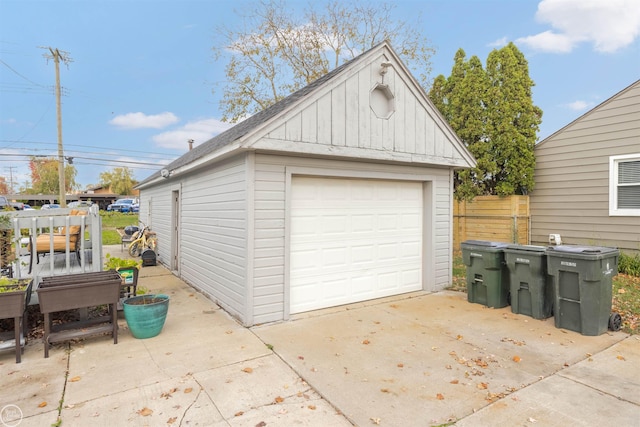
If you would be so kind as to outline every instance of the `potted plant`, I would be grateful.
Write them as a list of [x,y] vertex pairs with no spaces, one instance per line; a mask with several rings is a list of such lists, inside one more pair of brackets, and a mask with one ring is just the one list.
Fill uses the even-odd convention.
[[169,296],[164,294],[147,294],[129,298],[123,301],[123,309],[125,318],[128,326],[133,336],[139,339],[144,339],[157,336],[161,331],[164,325],[168,311],[169,301]]
[[23,316],[24,311],[30,300],[32,281],[30,278],[22,279],[18,279],[5,277],[1,276],[0,279],[0,315],[4,318],[11,318]]
[[[23,343],[21,337],[21,333],[26,344],[27,330],[27,321],[24,315],[31,296],[32,279],[16,279],[4,277],[0,277],[0,319],[15,318],[14,329],[14,334],[13,338],[15,345],[16,359],[16,363],[21,363],[21,347]],[[9,340],[4,337],[0,337],[0,341],[9,344]],[[0,346],[3,349],[8,347]]]
[[116,270],[122,279],[122,297],[131,297],[136,295],[137,291],[137,285],[139,270],[142,265],[142,261],[128,258],[120,258],[112,256],[109,254],[105,255],[106,260],[104,270]]

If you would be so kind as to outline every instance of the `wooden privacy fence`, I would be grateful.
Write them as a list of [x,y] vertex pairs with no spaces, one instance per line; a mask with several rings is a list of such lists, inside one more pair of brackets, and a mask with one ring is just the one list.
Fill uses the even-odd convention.
[[522,244],[530,244],[530,221],[529,196],[510,196],[506,197],[494,196],[478,196],[472,202],[454,201],[453,218],[453,236],[454,250],[460,250],[460,243],[469,240],[481,240]]

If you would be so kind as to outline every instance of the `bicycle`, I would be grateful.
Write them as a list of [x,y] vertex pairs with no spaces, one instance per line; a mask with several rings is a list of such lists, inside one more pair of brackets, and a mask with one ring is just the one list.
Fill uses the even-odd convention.
[[150,227],[142,223],[143,227],[138,230],[135,235],[128,247],[129,255],[133,257],[140,256],[145,249],[150,249],[156,252],[157,244],[157,240],[156,233],[150,230]]

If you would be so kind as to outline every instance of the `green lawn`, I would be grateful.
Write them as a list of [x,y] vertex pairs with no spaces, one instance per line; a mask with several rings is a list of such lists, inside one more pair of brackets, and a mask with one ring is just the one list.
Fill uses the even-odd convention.
[[100,214],[102,218],[102,241],[103,245],[113,245],[121,243],[120,233],[118,233],[117,229],[122,229],[130,225],[139,225],[138,221],[139,219],[138,214],[114,212],[107,212],[101,211]]
[[[622,331],[632,334],[640,334],[640,277],[633,276],[625,274],[619,274],[613,278],[612,301],[612,312],[618,312],[622,317]],[[462,260],[462,255],[461,251],[454,252],[452,285],[448,288],[455,291],[466,292],[466,268]]]

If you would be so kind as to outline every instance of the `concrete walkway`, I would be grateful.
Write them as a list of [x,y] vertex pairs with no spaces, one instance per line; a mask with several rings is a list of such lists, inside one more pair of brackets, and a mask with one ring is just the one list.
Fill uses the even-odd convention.
[[253,331],[279,355],[322,396],[337,407],[356,425],[421,426],[439,425],[456,422],[458,426],[532,425],[549,426],[640,425],[640,338],[619,332],[593,337],[555,328],[553,318],[542,321],[526,316],[512,314],[510,308],[492,309],[466,302],[466,293],[441,292],[429,295],[422,293],[359,304],[302,315],[290,322],[256,327]]
[[497,425],[640,425],[640,339],[618,332],[589,337],[555,328],[552,319],[541,321],[511,313],[509,308],[497,310],[466,302],[465,294],[450,292],[431,294],[419,293],[300,315],[288,322],[244,328],[219,307],[168,272],[163,266],[142,268],[139,284],[152,291],[171,295],[169,314],[161,335],[141,341],[132,337],[121,314],[118,345],[108,336],[52,346],[50,358],[44,359],[42,342],[29,342],[19,365],[12,352],[0,353],[0,420],[11,426],[49,426],[61,418],[63,426],[165,425],[238,426],[347,426],[351,425],[426,426],[454,422],[461,426]]
[[241,326],[219,307],[175,277],[162,266],[142,268],[138,284],[156,293],[165,293],[171,296],[168,316],[163,331],[154,338],[139,340],[132,337],[120,312],[118,343],[114,345],[111,337],[105,336],[51,346],[49,359],[45,359],[42,341],[33,340],[27,344],[20,364],[16,364],[14,352],[0,353],[0,426],[49,426],[61,419],[63,426],[239,426],[274,425],[347,426],[351,425],[336,409],[324,400],[288,366],[248,329]]

